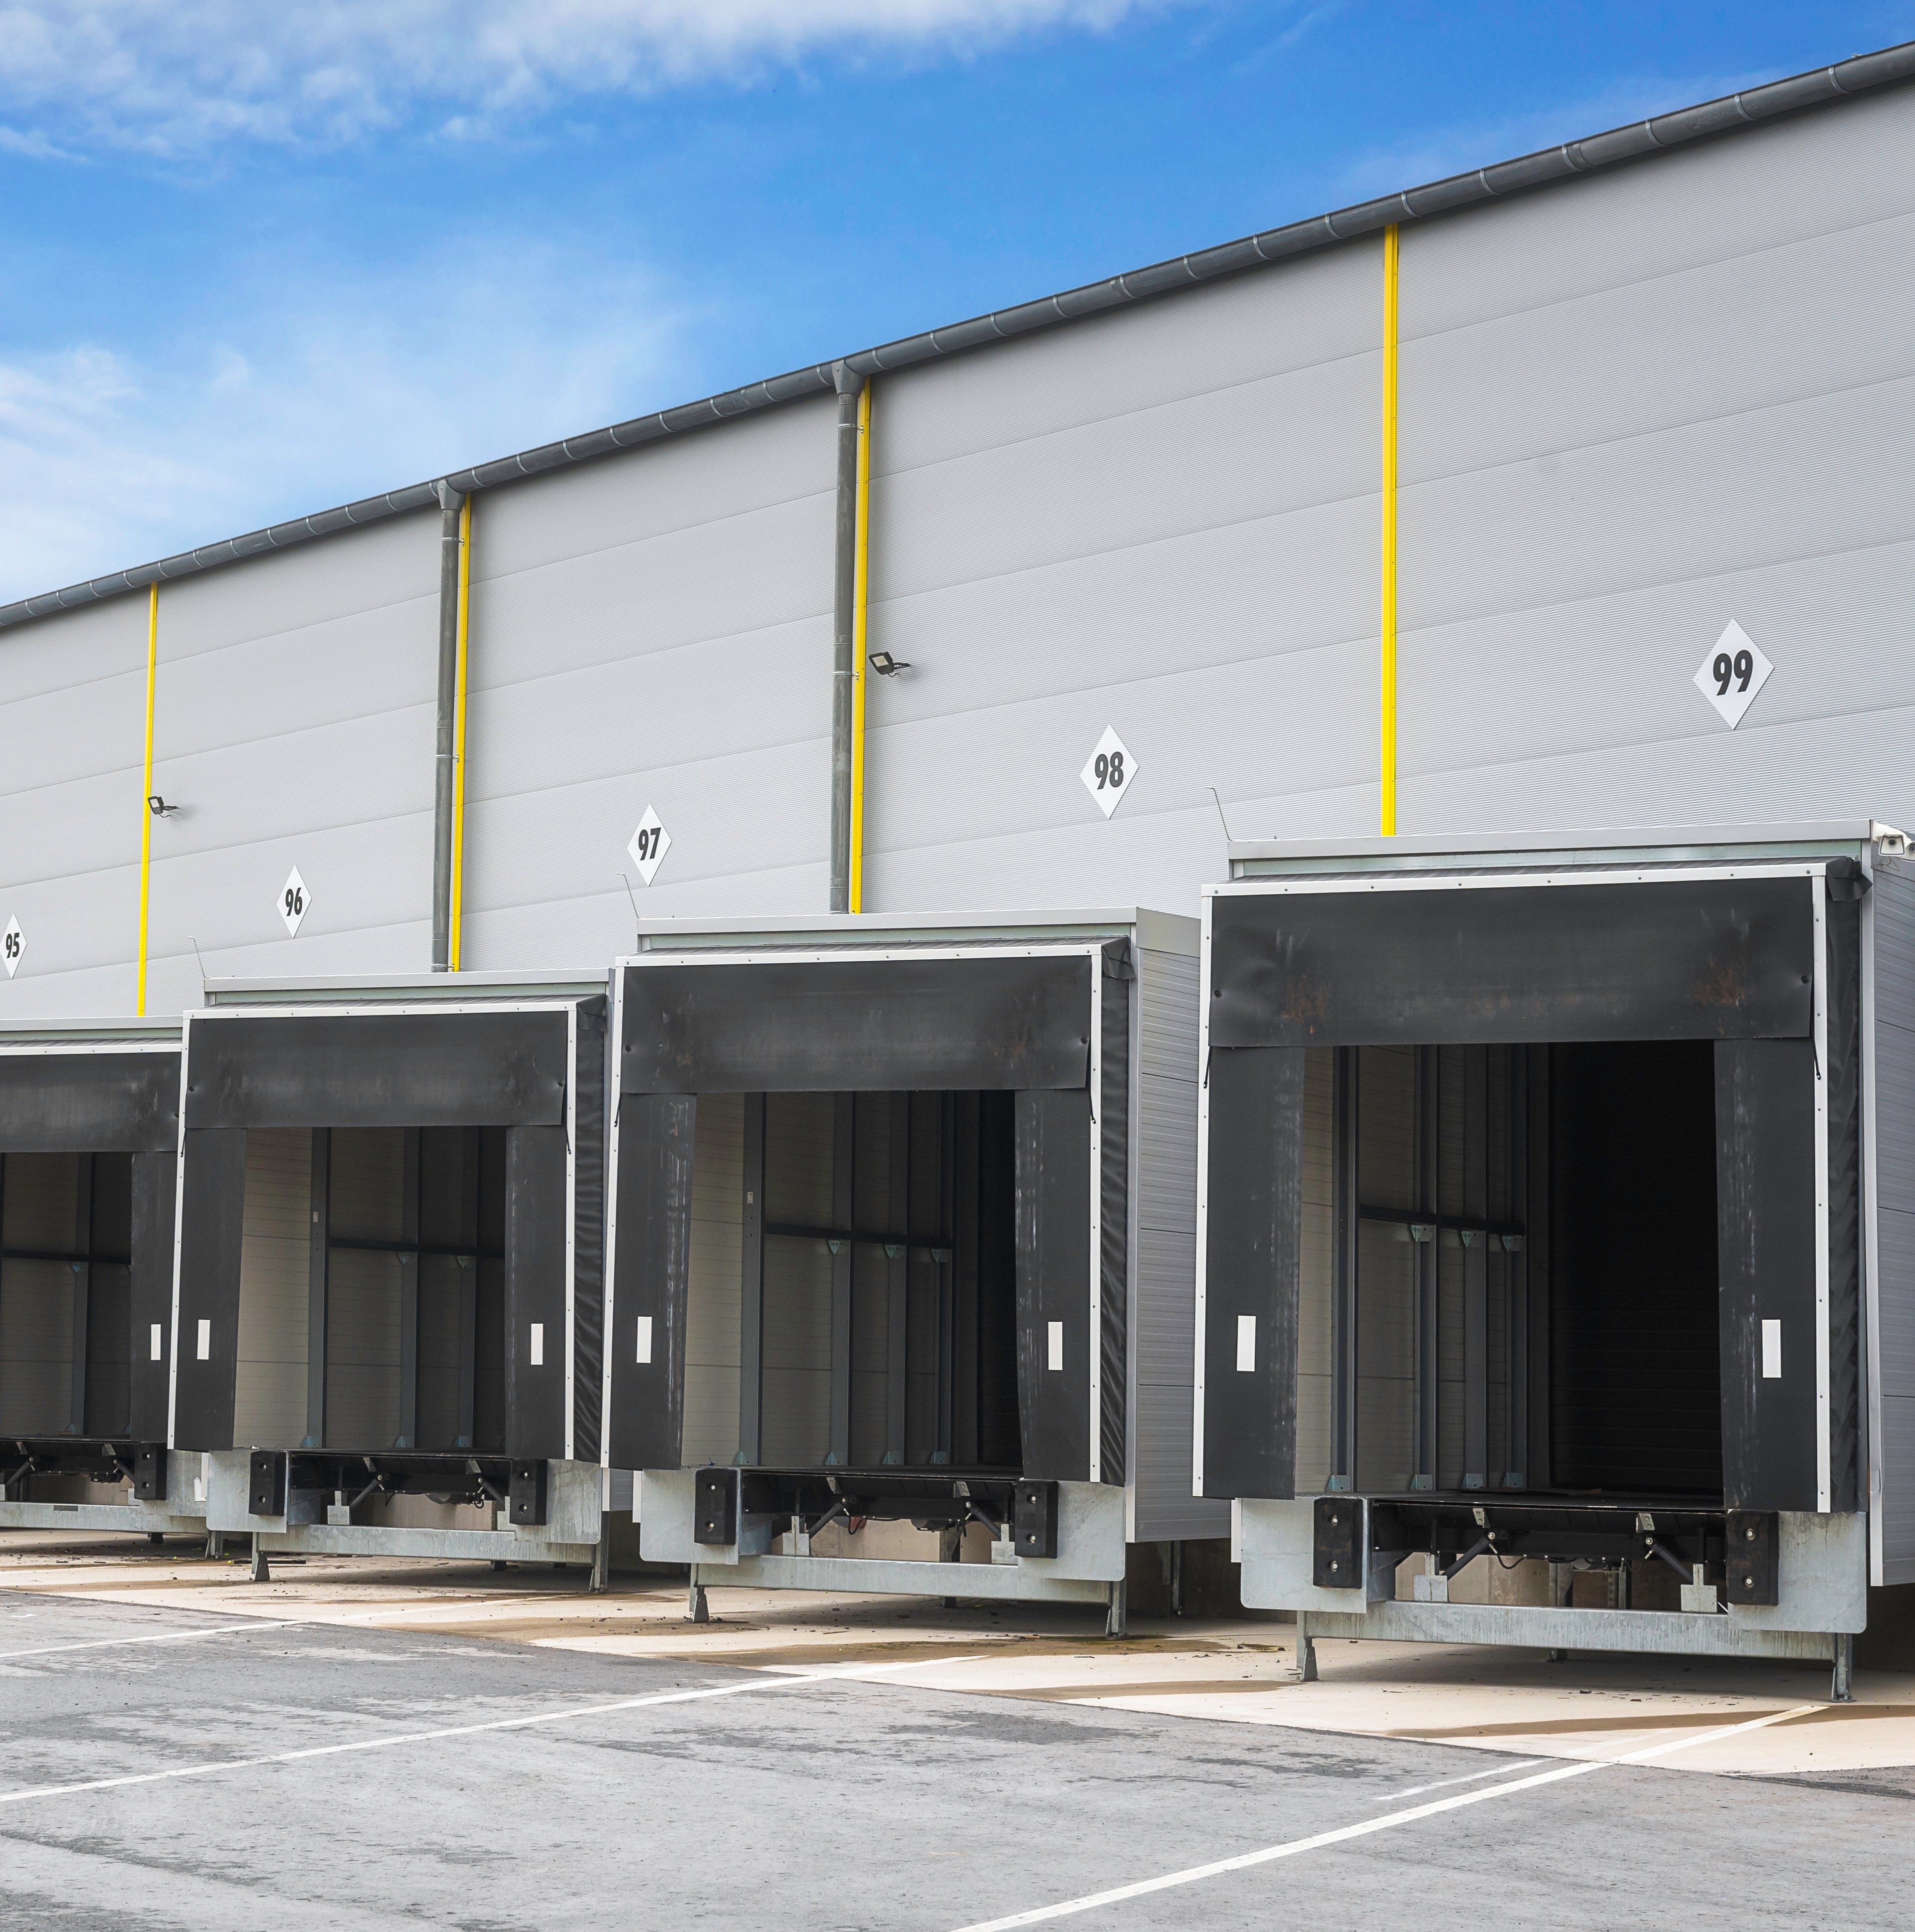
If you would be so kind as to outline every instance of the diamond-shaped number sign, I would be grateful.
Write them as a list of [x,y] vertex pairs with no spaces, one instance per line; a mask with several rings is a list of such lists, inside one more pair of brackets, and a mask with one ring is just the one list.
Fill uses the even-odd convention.
[[1133,780],[1137,769],[1136,763],[1113,728],[1107,728],[1081,772],[1082,780],[1106,819],[1112,814]]
[[644,884],[650,886],[671,843],[671,837],[653,807],[649,805],[627,848]]
[[1773,670],[1772,663],[1736,622],[1731,620],[1695,675],[1694,681],[1732,729],[1738,725]]
[[291,872],[281,892],[278,909],[290,936],[296,936],[311,904],[311,895],[296,866]]
[[3,957],[6,974],[11,979],[17,974],[23,957],[26,945],[23,932],[17,916],[10,916],[3,939],[0,939],[0,957]]

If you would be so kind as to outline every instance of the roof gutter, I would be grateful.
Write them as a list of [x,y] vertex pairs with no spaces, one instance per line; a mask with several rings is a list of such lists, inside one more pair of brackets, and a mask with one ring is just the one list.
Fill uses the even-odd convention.
[[858,378],[920,364],[1327,248],[1395,224],[1414,222],[1523,192],[1915,77],[1915,40],[1718,99],[1271,230],[584,434],[84,583],[0,606],[1,628],[361,526],[438,506],[443,490],[467,496],[669,438],[795,400],[836,393],[840,370]]

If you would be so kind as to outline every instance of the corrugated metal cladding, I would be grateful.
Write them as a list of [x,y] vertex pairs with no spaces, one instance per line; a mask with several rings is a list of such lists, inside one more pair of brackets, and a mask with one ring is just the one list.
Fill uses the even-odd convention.
[[1877,1395],[1881,1430],[1883,1582],[1915,1582],[1915,878],[1899,867],[1878,869],[1871,909],[1875,945],[1875,1105],[1877,1198]]
[[[161,591],[153,788],[180,811],[153,825],[148,1011],[176,1012],[201,1000],[197,944],[209,975],[294,970],[315,974],[416,969],[429,950],[438,544],[437,515],[407,518],[192,578]],[[32,832],[0,842],[0,892],[26,934],[26,960],[0,998],[11,1015],[131,1011],[137,927],[148,600],[131,596],[23,626],[0,644],[0,712],[9,820]],[[311,894],[294,954],[278,912],[280,888],[296,865]]]
[[[1915,546],[1904,458],[1915,427],[1915,92],[1899,87],[1403,229],[1401,298],[1400,830],[1449,832],[1859,816],[1915,821],[1915,770],[1904,754],[1915,679],[1901,620]],[[1382,244],[1376,236],[875,381],[869,643],[911,662],[908,676],[869,682],[866,909],[1130,903],[1194,911],[1199,885],[1226,871],[1213,785],[1240,835],[1368,834],[1378,824]],[[764,915],[826,904],[835,410],[818,398],[483,493],[474,500],[464,964],[510,968],[605,959],[629,941],[627,843],[649,803],[672,838],[646,914]],[[163,586],[155,788],[186,809],[153,829],[152,1011],[197,1001],[196,938],[211,974],[417,970],[428,962],[439,518],[430,508]],[[29,949],[0,1013],[128,1010],[137,928],[144,598],[133,596],[11,628],[0,642],[0,795],[18,836],[0,843],[0,918],[20,916]],[[1730,732],[1690,681],[1732,618],[1776,667],[1740,728]],[[1136,779],[1107,821],[1077,776],[1107,725],[1125,741]],[[296,940],[278,922],[277,892],[297,864],[312,900]]]

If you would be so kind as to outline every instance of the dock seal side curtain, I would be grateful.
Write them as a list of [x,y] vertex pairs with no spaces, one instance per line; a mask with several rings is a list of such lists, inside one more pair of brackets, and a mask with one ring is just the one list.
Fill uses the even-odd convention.
[[[1083,1480],[1089,1474],[1089,1350],[1105,1350],[1104,1474],[1122,1480],[1124,1382],[1108,1364],[1124,1357],[1127,1105],[1106,1108],[1106,1178],[1118,1162],[1116,1228],[1105,1230],[1104,1332],[1089,1333],[1091,1097],[1088,1090],[1094,956],[747,962],[627,968],[623,994],[609,1452],[614,1467],[677,1467],[681,1451],[692,1151],[698,1093],[1012,1090],[1016,1095],[1019,1389],[1025,1470],[1034,1476]],[[1127,1080],[1128,986],[1102,973],[1106,1093]],[[1048,1369],[1048,1324],[1065,1322],[1065,1368]],[[640,1322],[649,1337],[649,1359],[640,1359]]]
[[[578,1001],[580,1070],[569,1066],[566,1011],[296,1015],[237,1013],[196,1019],[189,1028],[185,1082],[184,1198],[180,1219],[180,1312],[173,1446],[187,1450],[232,1448],[233,1420],[248,1128],[502,1126],[506,1130],[506,1382],[507,1454],[552,1459],[566,1455],[566,1089],[577,1078],[575,1168],[582,1208],[602,1167],[604,999]],[[574,1233],[575,1438],[596,1454],[602,1274],[598,1246]],[[535,1369],[525,1353],[532,1322],[544,1326],[544,1360]],[[197,1359],[197,1326],[209,1322],[209,1358]]]
[[[164,1442],[166,1432],[168,1369],[164,1340],[171,1328],[176,1168],[181,1062],[177,1052],[65,1053],[50,1052],[0,1054],[0,1153],[127,1153],[132,1155],[128,1318],[130,1403],[126,1432],[137,1442]],[[157,1324],[163,1336],[161,1360],[154,1360],[148,1337]]]
[[[1205,1496],[1287,1497],[1294,1492],[1298,1310],[1301,1268],[1304,1050],[1311,1046],[1500,1044],[1693,1039],[1807,1044],[1812,1023],[1814,880],[1799,874],[1727,880],[1672,877],[1620,884],[1476,885],[1219,896],[1213,904],[1209,1006],[1208,1216],[1205,1254],[1204,1490]],[[1718,1134],[1718,1193],[1725,1192],[1734,1156]],[[1251,1322],[1249,1368],[1239,1369],[1240,1321]],[[1782,1132],[1787,1112],[1765,1106],[1760,1118]]]

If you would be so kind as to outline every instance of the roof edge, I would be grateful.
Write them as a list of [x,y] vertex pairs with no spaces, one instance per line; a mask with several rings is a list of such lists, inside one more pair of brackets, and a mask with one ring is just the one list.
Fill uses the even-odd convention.
[[833,394],[839,363],[861,376],[893,372],[1302,256],[1397,224],[1415,223],[1841,100],[1915,78],[1915,42],[1912,40],[1586,137],[1250,236],[557,442],[92,580],[0,605],[1,629],[439,504],[440,484],[459,494],[478,493],[809,398]]

